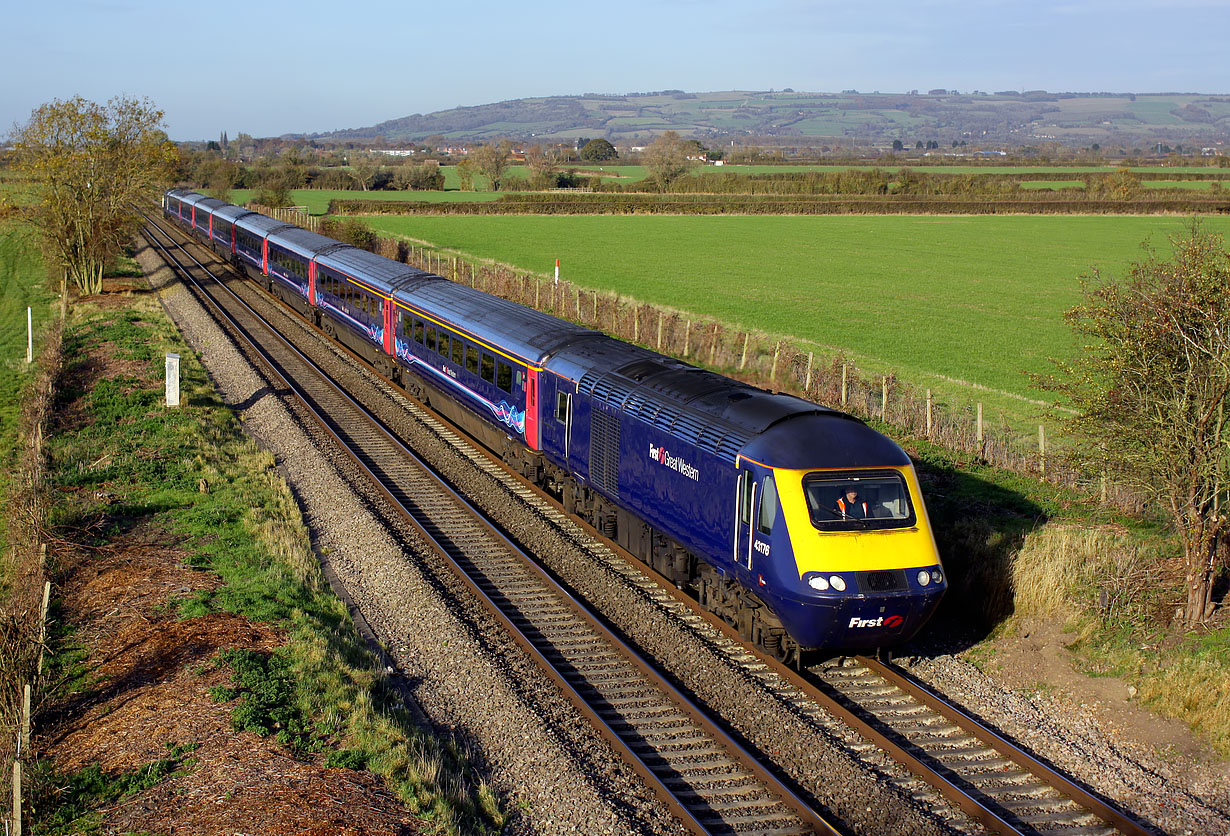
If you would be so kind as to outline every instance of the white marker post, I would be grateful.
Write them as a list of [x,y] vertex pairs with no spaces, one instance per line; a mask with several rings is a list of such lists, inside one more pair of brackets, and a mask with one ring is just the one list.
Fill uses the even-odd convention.
[[31,307],[27,307],[27,329],[28,333],[27,350],[26,362],[28,364],[32,363],[33,356],[32,329],[32,311]]
[[180,356],[175,353],[166,353],[166,406],[171,407],[178,407],[180,403]]
[[558,285],[559,279],[559,261],[558,257],[555,261],[555,265],[554,280],[556,285]]

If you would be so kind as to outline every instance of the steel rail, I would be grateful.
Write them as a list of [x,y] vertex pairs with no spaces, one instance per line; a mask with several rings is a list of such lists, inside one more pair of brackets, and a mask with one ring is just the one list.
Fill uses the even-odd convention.
[[[537,561],[523,551],[471,503],[443,480],[419,455],[405,445],[399,437],[327,376],[323,370],[282,336],[187,250],[176,244],[252,316],[266,325],[271,335],[317,373],[327,385],[404,456],[416,462],[437,488],[468,509],[476,521],[507,550],[520,556],[530,570],[613,648],[657,687],[664,695],[729,753],[732,760],[747,768],[756,778],[814,833],[836,834],[841,832],[777,777],[654,666],[610,629],[590,608],[565,589]],[[315,399],[280,369],[280,363],[240,324],[214,301],[215,308],[271,368],[276,377],[294,393],[326,431],[371,480],[373,485],[404,514],[409,522],[513,637],[514,641],[543,668],[568,699],[583,714],[691,832],[704,834],[709,832],[659,776],[595,710],[540,649],[491,598],[452,553],[385,482],[351,446],[351,442],[335,429],[333,421],[314,406]],[[147,234],[147,239],[157,246],[212,303],[212,297],[163,245]],[[160,227],[158,232],[171,239]]]

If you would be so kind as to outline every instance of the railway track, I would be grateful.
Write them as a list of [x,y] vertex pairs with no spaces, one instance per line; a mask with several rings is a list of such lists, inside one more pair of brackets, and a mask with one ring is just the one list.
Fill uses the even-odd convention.
[[[626,559],[657,584],[657,594],[671,596],[728,638],[733,662],[751,669],[777,697],[805,714],[823,712],[839,717],[865,740],[921,778],[988,831],[1007,834],[1137,835],[1151,832],[1135,820],[998,735],[890,665],[866,657],[818,663],[796,672],[754,652],[730,629],[631,556]],[[721,773],[716,753],[731,746],[706,736],[704,722],[680,732],[688,707],[677,693],[655,702],[641,695],[643,671],[616,673],[584,627],[556,608],[536,609],[552,581],[546,573],[477,560],[475,542],[463,538],[452,541],[462,547],[456,563],[469,571],[477,595],[512,608],[506,622],[517,632],[538,636],[559,624],[559,643],[526,648],[556,670],[560,685],[579,708],[602,721],[603,733],[616,747],[620,731],[636,741],[624,756],[642,775],[665,774],[670,780],[657,790],[675,813],[695,827],[726,827],[743,832],[757,832],[755,809],[767,809],[765,799],[736,780],[722,780],[705,793],[690,783],[681,764],[692,763],[700,773]],[[555,502],[474,448],[437,418],[417,416],[482,469],[556,525],[568,519],[613,553],[619,549],[585,524],[566,516]],[[828,832],[828,822],[807,820],[796,813],[792,822],[775,811],[762,820],[767,832]],[[658,718],[643,738],[628,721],[632,718]],[[386,458],[367,456],[377,471]],[[417,489],[402,497],[423,502]],[[446,527],[438,529],[443,541],[453,540]],[[703,814],[689,813],[687,800]],[[673,766],[666,753],[679,753]],[[516,599],[524,589],[530,598]],[[592,613],[579,621],[594,621]]]
[[790,835],[840,832],[817,810],[774,775],[771,769],[669,681],[659,669],[635,651],[496,528],[466,498],[454,490],[374,416],[329,379],[323,370],[281,337],[194,257],[190,266],[169,250],[171,237],[151,223],[144,234],[251,346],[428,542],[594,726],[692,833]]

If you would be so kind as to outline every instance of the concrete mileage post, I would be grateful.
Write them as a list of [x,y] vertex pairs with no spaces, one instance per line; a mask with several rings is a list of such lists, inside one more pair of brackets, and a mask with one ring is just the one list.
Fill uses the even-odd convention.
[[180,356],[176,353],[166,353],[166,407],[178,407],[180,403]]

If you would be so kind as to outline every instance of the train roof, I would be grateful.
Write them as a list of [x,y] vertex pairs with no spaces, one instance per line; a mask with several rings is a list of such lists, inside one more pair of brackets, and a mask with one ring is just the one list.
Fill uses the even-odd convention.
[[432,318],[452,324],[478,338],[536,365],[554,349],[575,340],[598,336],[596,332],[552,316],[431,274],[425,274],[404,284],[395,297],[406,306],[416,308]]
[[233,223],[240,217],[251,214],[258,214],[251,210],[231,204],[228,204],[224,206],[216,209],[212,212],[216,217],[220,217]]
[[250,212],[252,213],[240,216],[234,222],[236,227],[250,232],[262,238],[266,237],[270,233],[275,230],[294,228],[291,224],[269,217],[258,212]]
[[287,224],[284,228],[271,230],[268,236],[269,242],[290,250],[310,259],[328,248],[345,248],[351,245],[342,244],[336,240],[296,226]]
[[[814,462],[816,455],[799,456],[803,450],[811,450],[808,431],[823,424],[831,435],[843,436],[852,433],[861,439],[864,433],[883,438],[855,418],[791,395],[772,393],[634,345],[606,337],[564,345],[546,361],[548,369],[578,381],[578,392],[634,415],[678,437],[729,460],[741,454],[777,467],[822,467]],[[813,416],[818,420],[795,425],[805,431],[798,437],[792,432],[781,434],[785,447],[782,451],[754,443],[775,427],[795,421],[801,416]],[[773,458],[771,462],[757,456]]]
[[320,253],[317,258],[318,264],[356,278],[360,277],[388,292],[409,286],[415,281],[432,275],[421,270],[355,247],[345,247]]
[[216,214],[218,210],[233,205],[219,199],[210,197],[206,197],[196,202],[195,206],[199,209],[204,209],[212,214]]
[[769,466],[792,469],[830,470],[873,466],[888,467],[904,467],[911,464],[909,457],[899,445],[853,416],[830,410],[820,412],[802,413],[785,418],[751,440],[741,452],[743,456]]
[[194,206],[206,200],[216,200],[205,195],[191,191],[185,191],[183,194],[179,195],[181,202]]

